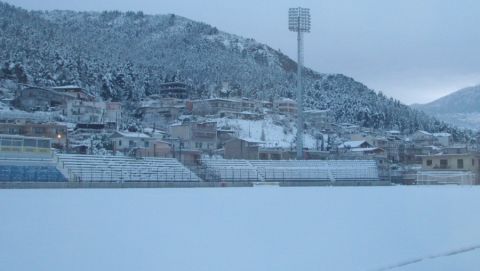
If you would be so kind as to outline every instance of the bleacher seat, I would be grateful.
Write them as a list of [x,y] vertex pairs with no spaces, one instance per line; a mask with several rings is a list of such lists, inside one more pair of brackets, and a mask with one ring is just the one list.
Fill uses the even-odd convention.
[[211,175],[216,176],[215,180],[228,181],[238,181],[253,182],[263,180],[256,168],[246,160],[238,160],[216,159],[202,159],[202,164],[210,171]]
[[218,159],[204,158],[201,162],[221,180],[230,181],[259,181],[276,182],[315,181],[319,182],[352,181],[379,181],[377,163],[373,160],[273,160],[252,160]]
[[50,166],[14,165],[0,165],[0,182],[64,182],[68,180],[62,175],[62,173],[58,171],[56,167],[52,165]]
[[67,154],[58,154],[54,157],[58,165],[72,180],[79,181],[106,182],[197,182],[202,180],[198,176],[173,158],[150,158],[136,159],[128,157],[116,156],[83,155]]

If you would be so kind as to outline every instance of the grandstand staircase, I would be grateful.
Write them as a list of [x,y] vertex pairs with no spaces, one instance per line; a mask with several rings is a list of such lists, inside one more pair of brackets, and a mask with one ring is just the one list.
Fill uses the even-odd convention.
[[260,169],[256,167],[251,163],[247,160],[246,161],[252,168],[254,170],[257,172],[257,176],[260,182],[264,182],[266,181],[265,179],[266,175],[265,177],[265,172],[266,171],[262,172],[257,169]]
[[332,171],[329,169],[328,170],[328,177],[330,180],[330,182],[334,183],[336,181],[334,176],[333,175]]
[[208,168],[200,166],[189,165],[187,164],[182,163],[183,165],[184,166],[192,172],[199,178],[202,180],[200,181],[206,181],[208,178]]
[[62,173],[62,174],[68,181],[72,181],[71,176],[69,176],[68,169],[64,167],[62,162],[58,159],[56,152],[53,156],[53,161],[58,171]]

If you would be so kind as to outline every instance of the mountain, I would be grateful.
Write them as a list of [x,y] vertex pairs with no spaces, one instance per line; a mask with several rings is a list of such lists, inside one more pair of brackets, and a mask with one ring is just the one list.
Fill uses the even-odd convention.
[[425,104],[417,105],[419,104],[413,106],[420,109],[429,113],[476,113],[480,112],[480,85],[476,85],[478,86],[469,87],[462,89],[429,103]]
[[[11,81],[44,86],[76,84],[105,99],[123,101],[128,109],[133,110],[139,100],[163,82],[171,80],[181,80],[191,85],[199,98],[211,95],[231,95],[271,99],[275,97],[292,97],[295,89],[296,62],[280,52],[254,40],[222,32],[215,27],[176,15],[146,15],[141,12],[123,12],[115,11],[93,12],[56,11],[28,11],[0,1],[0,88]],[[305,107],[315,109],[331,109],[337,122],[349,122],[372,128],[394,128],[409,132],[419,129],[435,132],[449,129],[447,125],[382,94],[374,91],[349,77],[339,74],[322,74],[307,68],[305,72]]]
[[425,104],[417,104],[411,106],[423,111],[451,124],[461,127],[478,130],[480,127],[480,85],[469,87],[462,89],[429,103]]

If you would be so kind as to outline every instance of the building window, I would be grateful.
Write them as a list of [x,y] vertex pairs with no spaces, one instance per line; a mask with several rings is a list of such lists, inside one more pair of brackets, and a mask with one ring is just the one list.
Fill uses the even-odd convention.
[[432,160],[427,160],[426,163],[427,166],[432,166]]
[[118,146],[122,146],[122,140],[119,140],[118,142]]
[[38,140],[32,139],[25,139],[24,142],[24,146],[27,147],[36,147],[37,141]]
[[472,161],[472,166],[476,165],[475,164],[475,160],[474,159],[470,160]]
[[48,140],[38,140],[37,146],[40,148],[50,148],[50,141]]
[[195,145],[195,147],[201,149],[203,144],[200,142],[196,142]]
[[448,167],[448,160],[446,159],[441,159],[440,162],[440,168],[445,169]]
[[148,148],[149,147],[149,143],[150,142],[146,141],[144,143],[145,148]]
[[464,164],[463,161],[464,163],[463,159],[457,159],[457,167],[458,169],[462,169],[464,168]]
[[38,135],[39,134],[44,134],[45,132],[45,128],[41,127],[35,127],[34,129],[34,133]]

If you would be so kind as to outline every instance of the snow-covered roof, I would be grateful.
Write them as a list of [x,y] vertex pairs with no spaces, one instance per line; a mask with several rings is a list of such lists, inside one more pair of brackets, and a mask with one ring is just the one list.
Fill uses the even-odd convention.
[[140,107],[147,107],[156,106],[160,106],[161,102],[157,100],[145,100],[140,103]]
[[146,134],[138,132],[123,132],[117,131],[113,136],[114,138],[116,133],[117,134],[123,137],[134,138],[149,138],[151,137]]
[[430,135],[431,137],[432,134],[426,131],[422,130],[418,130],[417,133],[420,133],[426,135]]
[[240,100],[236,99],[217,98],[210,98],[206,99],[201,99],[192,101],[192,102],[196,102],[213,101],[217,101],[234,102],[240,102]]
[[442,149],[438,147],[433,145],[428,145],[430,146],[426,146],[423,148],[429,148],[433,150],[440,150]]
[[66,86],[61,86],[53,87],[53,89],[83,89],[80,86],[76,85],[64,85]]
[[343,143],[338,146],[341,148],[360,148],[361,145],[365,143],[367,143],[369,146],[370,144],[364,140],[361,141],[348,141]]
[[173,123],[168,126],[170,127],[182,126],[185,124],[181,122],[175,122],[177,123]]
[[238,139],[251,143],[260,143],[258,144],[264,143],[263,141],[255,139],[256,138],[248,137],[243,137],[239,136],[241,137],[235,137]]
[[312,109],[310,110],[305,110],[304,113],[323,113],[330,112],[330,110],[328,109],[322,110],[316,109]]
[[449,133],[443,132],[441,133],[434,133],[433,135],[436,137],[449,137],[452,135]]
[[279,102],[289,102],[296,103],[296,101],[292,99],[283,97],[284,98],[280,98],[275,101]]
[[419,157],[454,157],[465,156],[469,157],[472,156],[476,156],[476,154],[474,153],[465,152],[463,153],[449,153],[442,152],[438,153],[425,155],[416,155]]
[[153,128],[144,128],[144,130],[143,128],[144,132],[151,133],[153,132],[163,134],[167,133],[168,132],[157,129],[154,130]]
[[383,151],[383,149],[376,147],[373,147],[369,148],[355,148],[350,151],[355,152],[368,152],[372,151],[381,150]]

